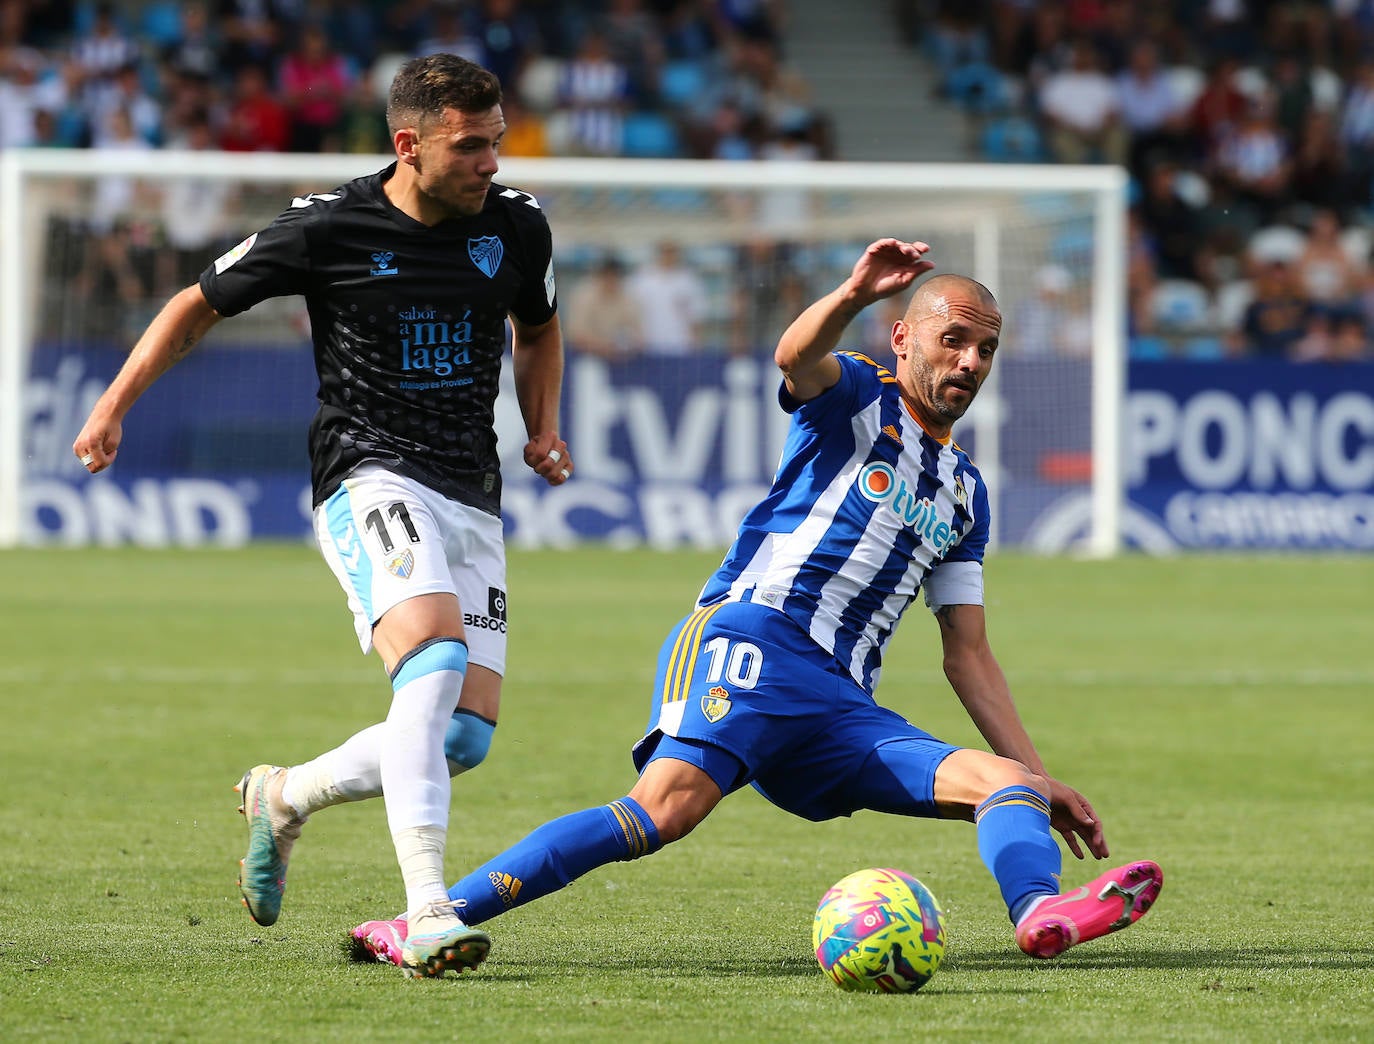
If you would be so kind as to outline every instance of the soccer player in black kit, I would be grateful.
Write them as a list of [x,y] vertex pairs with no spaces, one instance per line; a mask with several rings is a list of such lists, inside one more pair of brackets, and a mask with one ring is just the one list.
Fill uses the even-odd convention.
[[494,414],[507,320],[511,323],[515,390],[529,436],[524,462],[553,487],[568,481],[574,464],[557,430],[563,359],[547,221],[534,196],[493,182],[504,124],[499,81],[482,67],[453,55],[433,54],[405,63],[391,85],[387,114],[397,162],[374,175],[295,198],[274,222],[213,262],[197,283],[174,296],[144,332],[75,440],[73,451],[92,474],[113,464],[121,439],[123,418],[136,399],[218,322],[272,296],[303,295],[309,309],[319,381],[319,407],[309,431],[315,530],[322,552],[344,588],[364,653],[376,648],[394,689],[386,718],[302,766],[254,766],[238,783],[250,836],[238,883],[250,915],[268,926],[279,916],[289,854],[308,815],[329,805],[382,795],[404,882],[411,928],[402,965],[409,975],[435,977],[474,966],[487,956],[489,937],[463,923],[446,893],[444,861],[451,777],[480,763],[488,750],[498,711],[506,644],[505,569]]

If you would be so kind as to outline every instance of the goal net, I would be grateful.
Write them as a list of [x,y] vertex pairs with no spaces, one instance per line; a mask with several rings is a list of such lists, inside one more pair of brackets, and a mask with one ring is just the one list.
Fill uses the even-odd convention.
[[[1124,175],[1117,168],[983,165],[813,164],[510,159],[497,180],[530,194],[551,220],[560,308],[568,351],[562,430],[578,460],[577,480],[555,491],[534,480],[519,459],[525,436],[513,395],[503,393],[498,425],[505,466],[507,530],[515,546],[554,546],[592,540],[663,547],[727,545],[743,512],[768,487],[785,432],[771,357],[776,338],[802,307],[843,280],[864,245],[884,235],[929,241],[938,271],[970,274],[994,290],[1005,319],[994,375],[954,434],[986,474],[993,499],[993,539],[1002,545],[1108,554],[1118,549],[1122,492],[1119,425],[1124,382]],[[130,413],[117,466],[91,479],[69,451],[87,411],[158,307],[221,253],[269,222],[297,195],[325,190],[386,165],[388,157],[177,152],[119,153],[11,150],[0,162],[0,545],[236,544],[255,539],[298,539],[310,532],[305,434],[316,388],[305,310],[299,299],[274,299],[214,328],[203,344],[157,383]],[[841,346],[889,360],[888,332],[905,296],[870,308],[848,330]]]

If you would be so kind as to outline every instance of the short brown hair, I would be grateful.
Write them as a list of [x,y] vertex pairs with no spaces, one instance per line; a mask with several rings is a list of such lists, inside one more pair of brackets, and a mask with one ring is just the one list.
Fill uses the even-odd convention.
[[386,115],[389,131],[393,134],[402,127],[419,126],[427,120],[439,118],[445,109],[452,108],[464,113],[484,112],[500,104],[502,97],[501,85],[496,76],[478,64],[454,54],[435,53],[409,60],[397,71],[390,88]]

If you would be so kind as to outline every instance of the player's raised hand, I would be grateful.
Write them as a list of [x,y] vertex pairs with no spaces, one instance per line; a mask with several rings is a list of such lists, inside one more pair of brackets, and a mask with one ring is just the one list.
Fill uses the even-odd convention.
[[884,238],[871,243],[855,264],[851,274],[851,284],[873,302],[907,290],[916,278],[935,267],[935,263],[923,257],[931,248],[922,241],[906,242],[891,238]]
[[561,485],[571,477],[574,467],[566,442],[561,439],[556,432],[546,432],[531,438],[524,449],[523,457],[526,464],[552,486]]
[[1101,822],[1087,799],[1071,787],[1056,779],[1050,779],[1051,793],[1050,797],[1052,826],[1061,833],[1073,855],[1079,859],[1084,858],[1080,837],[1094,857],[1100,859],[1106,857],[1109,853]]
[[73,444],[73,452],[90,474],[98,473],[113,463],[122,437],[122,425],[120,421],[92,412]]

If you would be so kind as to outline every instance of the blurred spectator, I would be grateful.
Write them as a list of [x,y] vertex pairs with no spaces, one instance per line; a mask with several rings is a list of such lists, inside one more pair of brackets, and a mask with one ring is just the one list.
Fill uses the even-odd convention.
[[[167,246],[156,253],[155,278],[159,296],[167,296],[194,281],[205,266],[207,257],[216,256],[231,244],[225,240],[233,237],[226,227],[226,219],[231,209],[233,186],[223,178],[179,177],[162,183],[159,204],[162,238]],[[204,151],[216,148],[215,136],[207,114],[194,114],[167,144],[167,148],[190,151]]]
[[809,304],[812,297],[806,280],[797,269],[792,250],[780,243],[766,239],[754,239],[737,248],[732,282],[734,287],[731,304],[732,318],[729,328],[730,352],[737,355],[755,355],[773,350],[784,328]]
[[696,150],[696,154],[703,158],[727,160],[746,160],[758,158],[762,146],[763,126],[759,118],[747,121],[736,102],[727,100],[715,109],[709,128],[704,128],[706,145]]
[[[815,193],[805,188],[780,187],[766,189],[758,198],[755,225],[757,230],[773,238],[784,240],[794,240],[803,236],[812,213]],[[789,128],[761,145],[758,155],[761,160],[777,163],[808,163],[819,159],[819,151],[813,142],[808,128],[803,124]]]
[[95,8],[89,30],[77,36],[72,42],[71,53],[81,72],[88,89],[97,89],[114,78],[118,71],[138,61],[140,57],[138,45],[120,27],[115,6],[111,3],[98,3]]
[[891,336],[894,325],[903,319],[909,300],[909,294],[898,294],[882,300],[864,310],[859,317],[862,352],[876,362],[890,368],[897,363],[891,348]]
[[302,30],[297,47],[281,61],[279,76],[282,97],[291,118],[290,150],[294,152],[340,151],[338,133],[343,117],[345,101],[353,87],[355,76],[344,56],[335,51],[323,29],[311,23]]
[[1327,359],[1333,353],[1335,341],[1336,313],[1328,308],[1314,307],[1309,312],[1303,334],[1292,346],[1287,356],[1294,361],[1311,362]]
[[1290,141],[1297,141],[1314,105],[1314,98],[1310,73],[1295,53],[1285,52],[1275,59],[1272,76],[1275,119],[1282,134]]
[[1309,301],[1301,292],[1293,264],[1279,258],[1262,261],[1254,281],[1255,296],[1244,312],[1238,337],[1233,341],[1233,349],[1250,357],[1286,358],[1307,333],[1312,308]]
[[537,24],[527,13],[521,10],[518,0],[482,0],[477,19],[476,35],[482,44],[482,64],[498,78],[506,91],[517,92],[521,76],[530,60],[542,51]]
[[232,97],[225,115],[223,128],[220,135],[220,148],[226,151],[286,151],[291,139],[291,115],[271,91],[266,71],[261,66],[245,65],[237,71]]
[[525,106],[517,94],[504,95],[502,107],[507,127],[501,143],[501,155],[513,157],[549,157],[551,153],[544,120]]
[[1323,361],[1338,363],[1345,362],[1368,361],[1374,358],[1370,343],[1369,328],[1362,314],[1355,310],[1344,310],[1337,315],[1332,342],[1328,354]]
[[35,118],[42,104],[39,77],[42,66],[42,56],[34,50],[13,46],[0,46],[0,150],[34,144],[37,137]]
[[1235,82],[1240,63],[1230,56],[1214,60],[1201,91],[1193,102],[1188,118],[1188,124],[1195,139],[1198,159],[1213,157],[1232,130],[1244,117],[1250,106],[1250,100]]
[[629,91],[629,76],[627,70],[611,57],[606,39],[601,33],[593,31],[584,34],[574,57],[564,65],[558,92],[559,107],[567,121],[569,149],[576,154],[599,156],[615,155],[620,150]]
[[1342,230],[1335,212],[1323,209],[1314,213],[1302,252],[1297,261],[1300,287],[1313,302],[1329,306],[1343,304],[1351,301],[1358,290],[1361,279],[1361,267],[1348,253],[1341,237]]
[[626,70],[629,78],[628,93],[638,99],[652,98],[665,57],[663,32],[652,16],[645,8],[644,0],[607,0],[605,13],[598,19],[599,31],[604,35],[611,60]]
[[451,0],[434,5],[431,17],[431,33],[418,44],[415,50],[416,55],[439,53],[451,53],[480,64],[484,57],[482,41],[471,32],[463,17],[462,5]]
[[337,135],[341,151],[354,154],[376,154],[391,152],[391,138],[386,119],[384,103],[378,98],[367,76],[355,78],[340,119]]
[[1364,317],[1359,310],[1344,308],[1315,308],[1309,318],[1307,331],[1290,352],[1289,358],[1297,362],[1330,363],[1334,364],[1368,360],[1371,356],[1368,331]]
[[216,0],[216,8],[211,23],[218,28],[221,39],[220,62],[222,71],[233,77],[245,66],[254,65],[266,68],[275,68],[282,54],[282,40],[295,38],[299,19],[299,7],[295,0]]
[[[85,239],[81,266],[73,282],[74,295],[82,301],[108,295],[112,291],[126,305],[138,304],[146,298],[149,289],[144,279],[143,267],[133,256],[135,241],[146,247],[151,237],[135,211],[141,190],[135,179],[122,175],[106,175],[96,179],[91,197],[88,224],[89,235]],[[99,151],[145,151],[152,147],[137,133],[127,111],[114,110],[93,147]]]
[[1257,42],[1255,29],[1257,21],[1250,10],[1252,4],[1246,0],[1205,0],[1205,12],[1202,29],[1209,48],[1214,52],[1239,61],[1248,59],[1254,54]]
[[1047,125],[1047,139],[1051,155],[1060,162],[1073,163],[1096,161],[1122,164],[1127,158],[1127,137],[1121,123],[1117,87],[1101,70],[1096,51],[1085,39],[1073,44],[1070,68],[1047,76],[1040,93],[1041,110]]
[[1236,201],[1252,210],[1260,223],[1272,222],[1280,206],[1288,201],[1291,184],[1292,167],[1286,143],[1274,119],[1271,100],[1258,98],[1250,101],[1244,116],[1218,147],[1211,167],[1214,184],[1230,189]]
[[1335,121],[1331,113],[1313,108],[1308,113],[1295,144],[1293,154],[1292,192],[1294,200],[1298,203],[1344,211],[1354,197],[1346,155],[1337,136]]
[[127,114],[136,132],[150,144],[159,145],[162,139],[162,109],[160,104],[144,86],[140,65],[131,62],[117,70],[112,76],[87,93],[86,103],[93,135],[98,139],[106,134],[106,125],[114,112],[121,111]]
[[1091,351],[1091,321],[1080,291],[1076,291],[1070,271],[1062,266],[1052,264],[1042,267],[1036,274],[1034,296],[1022,302],[1009,326],[1008,337],[1014,337],[1018,357],[1087,357]]
[[178,33],[175,41],[165,47],[162,56],[164,62],[173,72],[193,76],[208,82],[220,72],[221,64],[220,56],[221,42],[220,36],[211,18],[205,2],[190,2],[179,5]]
[[707,288],[700,277],[684,262],[679,244],[663,240],[657,246],[653,258],[635,271],[629,281],[629,292],[638,307],[645,351],[657,355],[690,355],[701,348],[701,326],[706,313]]
[[1185,199],[1179,190],[1179,167],[1173,162],[1162,160],[1153,164],[1146,175],[1139,205],[1141,220],[1154,245],[1160,277],[1202,280],[1207,275],[1200,255],[1203,235],[1201,210]]
[[1352,182],[1352,200],[1359,205],[1371,203],[1371,181],[1374,177],[1374,58],[1366,58],[1355,72],[1343,106],[1339,134],[1341,142],[1345,149]]
[[1172,81],[1161,66],[1157,43],[1146,38],[1138,42],[1131,50],[1129,66],[1117,76],[1122,121],[1131,138],[1129,154],[1131,170],[1139,177],[1151,159],[1185,155],[1186,113]]
[[623,359],[640,353],[644,348],[640,304],[631,294],[625,278],[625,265],[617,258],[609,255],[597,265],[596,269],[573,287],[567,303],[566,337],[572,350],[611,360]]

